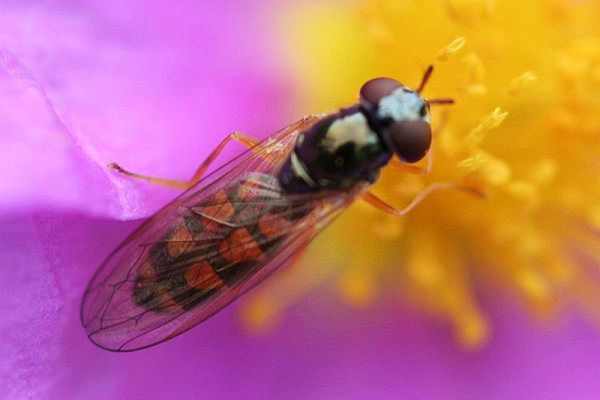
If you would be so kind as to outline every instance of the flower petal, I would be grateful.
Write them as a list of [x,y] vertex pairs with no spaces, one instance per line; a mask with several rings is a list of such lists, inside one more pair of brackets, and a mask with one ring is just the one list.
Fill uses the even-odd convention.
[[147,174],[187,179],[203,158],[226,134],[236,129],[244,129],[265,136],[285,120],[275,112],[285,109],[278,98],[282,79],[266,53],[265,28],[259,29],[265,17],[258,18],[256,5],[219,6],[185,1],[174,7],[169,3],[133,1],[124,6],[119,2],[109,1],[87,6],[55,4],[36,5],[17,3],[7,5],[0,17],[0,145],[6,155],[4,161],[8,166],[0,183],[1,192],[0,207],[19,211],[34,206],[68,208],[123,218],[145,216],[174,194],[170,191],[156,197],[153,189],[129,181],[107,170],[106,165],[114,160],[129,169]]

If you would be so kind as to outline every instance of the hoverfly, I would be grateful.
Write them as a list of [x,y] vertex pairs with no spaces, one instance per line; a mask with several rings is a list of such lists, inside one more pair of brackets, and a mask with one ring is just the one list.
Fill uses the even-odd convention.
[[[434,104],[452,104],[452,99],[425,99],[420,95],[433,71],[431,65],[425,73],[418,88],[413,90],[390,78],[374,78],[362,85],[358,104],[327,115],[305,117],[264,140],[258,141],[239,133],[232,134],[223,140],[198,169],[189,183],[145,176],[129,172],[115,164],[110,165],[118,172],[155,183],[188,189],[146,221],[119,246],[101,265],[87,286],[81,306],[81,321],[91,341],[105,349],[115,351],[132,351],[152,346],[175,337],[210,317],[292,259],[324,228],[356,199],[361,198],[393,215],[404,215],[433,190],[460,186],[447,183],[434,184],[422,192],[404,209],[395,209],[367,190],[377,179],[380,169],[390,162],[408,172],[424,172],[414,164],[426,156],[431,144],[430,106]],[[249,149],[205,177],[206,169],[231,140],[245,144]]]

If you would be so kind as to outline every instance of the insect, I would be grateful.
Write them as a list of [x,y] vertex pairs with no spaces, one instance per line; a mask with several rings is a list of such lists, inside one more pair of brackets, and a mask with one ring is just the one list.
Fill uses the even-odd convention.
[[[372,194],[368,189],[377,179],[380,169],[390,163],[407,172],[425,173],[432,166],[420,167],[413,164],[426,157],[431,145],[430,105],[453,103],[451,99],[424,99],[421,94],[434,69],[430,65],[417,89],[413,90],[390,78],[374,78],[362,85],[358,104],[327,115],[305,117],[260,142],[238,132],[226,137],[200,166],[189,182],[149,177],[127,171],[116,164],[110,165],[117,172],[154,183],[186,189],[181,195],[150,218],[125,240],[101,265],[87,286],[81,306],[81,321],[90,339],[104,349],[115,351],[139,350],[173,338],[210,317],[285,264],[292,261],[311,240],[352,202],[360,198],[390,214],[403,216],[433,191],[448,188],[466,189],[454,183],[436,183],[421,191],[407,207],[398,210]],[[205,171],[230,141],[240,142],[250,148],[205,177]]]

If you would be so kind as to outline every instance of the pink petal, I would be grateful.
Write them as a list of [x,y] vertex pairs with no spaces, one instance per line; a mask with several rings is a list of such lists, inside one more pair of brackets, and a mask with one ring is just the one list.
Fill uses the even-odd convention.
[[285,104],[280,97],[281,76],[267,52],[266,14],[259,18],[257,4],[218,6],[214,3],[178,2],[176,8],[169,2],[109,2],[84,6],[76,4],[34,5],[16,4],[5,8],[0,16],[0,145],[5,151],[6,174],[0,182],[1,207],[17,211],[39,206],[75,209],[99,215],[132,218],[146,215],[173,195],[172,191],[156,196],[157,189],[126,180],[107,170],[106,165],[113,160],[132,170],[154,175],[185,179],[216,144],[229,132],[239,129],[263,136],[273,131],[287,119]]

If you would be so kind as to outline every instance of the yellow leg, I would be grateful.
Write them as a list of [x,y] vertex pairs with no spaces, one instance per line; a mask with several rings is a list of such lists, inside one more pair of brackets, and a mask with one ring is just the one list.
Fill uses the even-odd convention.
[[116,163],[110,163],[107,167],[121,174],[134,178],[144,180],[152,184],[173,188],[182,189],[187,189],[197,183],[203,177],[210,165],[218,156],[229,142],[236,141],[251,149],[258,144],[259,140],[238,132],[234,132],[226,137],[209,155],[196,170],[192,178],[186,181],[153,177],[139,174],[132,172],[126,170]]
[[403,208],[399,209],[392,206],[387,203],[372,193],[368,191],[362,195],[362,199],[369,203],[371,205],[391,215],[399,217],[404,216],[410,212],[428,197],[431,193],[438,191],[450,189],[457,189],[478,197],[485,197],[484,193],[476,188],[457,184],[455,183],[433,183],[425,188],[415,196],[415,198],[407,205]]

